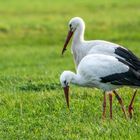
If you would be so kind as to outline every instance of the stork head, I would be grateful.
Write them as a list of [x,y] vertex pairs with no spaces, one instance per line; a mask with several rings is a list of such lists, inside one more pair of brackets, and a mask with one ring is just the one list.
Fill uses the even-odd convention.
[[69,42],[74,32],[81,26],[84,28],[85,28],[85,25],[83,19],[79,17],[76,17],[72,18],[69,22],[68,27],[69,25],[69,31],[65,42],[62,52],[62,56],[63,54],[64,53]]
[[63,88],[66,100],[66,102],[69,109],[69,85],[73,78],[73,72],[67,71],[65,71],[61,74],[60,79],[61,85]]

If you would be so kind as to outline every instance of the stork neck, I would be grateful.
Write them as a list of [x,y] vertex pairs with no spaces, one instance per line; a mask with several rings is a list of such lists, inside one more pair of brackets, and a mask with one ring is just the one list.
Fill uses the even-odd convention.
[[76,74],[73,74],[71,82],[72,84],[81,85],[82,85],[83,81],[82,83],[83,80],[82,80],[80,75]]
[[74,44],[84,41],[84,33],[85,29],[84,25],[80,25],[79,28],[78,26],[74,33],[73,42]]

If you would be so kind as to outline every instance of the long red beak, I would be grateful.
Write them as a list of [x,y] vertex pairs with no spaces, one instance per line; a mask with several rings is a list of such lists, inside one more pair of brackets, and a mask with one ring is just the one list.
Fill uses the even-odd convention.
[[64,90],[65,97],[68,109],[69,107],[69,86],[63,88]]
[[62,56],[63,54],[66,50],[66,48],[73,34],[73,31],[70,30],[68,33],[64,46],[62,52]]

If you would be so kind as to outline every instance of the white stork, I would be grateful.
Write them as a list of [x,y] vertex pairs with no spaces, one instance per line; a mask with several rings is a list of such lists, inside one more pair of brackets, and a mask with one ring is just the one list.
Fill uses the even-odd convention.
[[[117,57],[127,61],[129,63],[134,66],[136,70],[140,70],[140,59],[136,56],[129,50],[117,44],[106,41],[100,40],[95,40],[85,41],[84,38],[85,24],[82,18],[79,17],[75,17],[71,19],[69,23],[69,31],[63,48],[62,53],[63,54],[66,49],[67,46],[73,34],[74,34],[72,42],[72,46],[71,49],[74,59],[74,60],[76,67],[78,66],[80,62],[83,57],[89,54],[103,54]],[[122,102],[121,98],[118,96],[117,91],[115,94],[120,103]],[[130,113],[132,109],[132,104],[130,104],[129,107]],[[136,90],[135,92],[132,99],[133,99],[133,101],[136,94]],[[123,107],[122,108],[124,111]]]
[[[123,86],[138,87],[140,87],[140,72],[137,71],[134,67],[124,60],[123,59],[112,56],[100,54],[91,54],[86,56],[80,61],[80,62],[77,68],[77,74],[74,73],[70,71],[65,71],[61,74],[60,79],[61,84],[64,89],[67,105],[69,108],[69,85],[70,83],[75,84],[80,86],[93,88],[95,87],[103,90],[104,96],[103,109],[103,113],[102,117],[105,118],[106,100],[106,95],[105,93],[112,91],[116,92],[114,90]],[[110,103],[110,118],[112,118],[112,103]]]

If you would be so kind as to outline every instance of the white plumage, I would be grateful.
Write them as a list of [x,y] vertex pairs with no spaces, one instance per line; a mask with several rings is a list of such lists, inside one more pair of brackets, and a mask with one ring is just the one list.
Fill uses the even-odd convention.
[[88,55],[84,57],[79,65],[77,70],[77,74],[82,74],[84,77],[84,74],[88,76],[90,76],[94,74],[94,77],[98,77],[96,78],[102,77],[106,77],[106,76],[118,73],[123,73],[128,71],[129,67],[126,65],[125,65],[119,61],[115,57],[107,55],[97,54],[91,55],[93,54],[89,55]]

